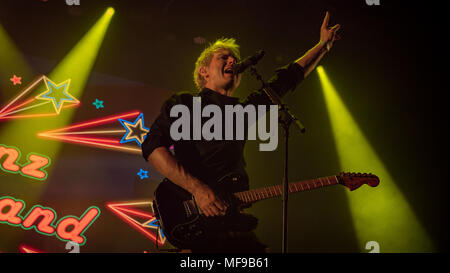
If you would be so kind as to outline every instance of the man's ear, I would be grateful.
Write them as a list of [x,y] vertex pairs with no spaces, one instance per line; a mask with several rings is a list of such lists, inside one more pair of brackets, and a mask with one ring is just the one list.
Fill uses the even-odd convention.
[[207,78],[206,77],[208,73],[207,72],[207,68],[204,66],[200,66],[199,69],[199,73],[203,78]]

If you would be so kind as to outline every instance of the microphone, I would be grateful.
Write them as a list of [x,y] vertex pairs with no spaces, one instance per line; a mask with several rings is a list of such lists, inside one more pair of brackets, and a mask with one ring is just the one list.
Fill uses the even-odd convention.
[[244,72],[248,67],[254,65],[259,62],[259,60],[263,57],[265,53],[263,50],[259,50],[253,55],[249,57],[248,57],[234,66],[234,74],[240,74]]

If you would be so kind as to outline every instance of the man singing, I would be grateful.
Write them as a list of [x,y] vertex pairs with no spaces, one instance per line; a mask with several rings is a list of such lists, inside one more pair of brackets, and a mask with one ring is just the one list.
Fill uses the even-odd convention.
[[[175,105],[186,105],[192,112],[193,94],[185,93],[179,93],[169,98],[161,108],[161,112],[154,122],[142,146],[143,156],[156,170],[172,182],[192,194],[198,207],[205,217],[220,217],[227,213],[227,203],[220,198],[216,187],[217,180],[229,173],[239,173],[243,178],[232,191],[247,190],[249,186],[248,177],[245,169],[244,150],[245,140],[184,140],[174,141],[170,134],[170,128],[174,118],[170,116],[170,110]],[[223,110],[226,105],[271,105],[270,99],[261,91],[255,91],[242,101],[232,95],[238,86],[242,75],[234,73],[234,68],[240,59],[239,47],[232,38],[227,39],[219,39],[204,50],[196,61],[194,73],[194,81],[200,92],[194,95],[201,97],[202,106],[214,104],[218,106]],[[327,12],[323,21],[320,32],[320,41],[300,58],[294,62],[276,70],[275,74],[268,82],[269,87],[281,97],[294,88],[311,72],[326,53],[330,51],[335,40],[340,39],[336,33],[340,25],[328,28],[329,13]],[[258,241],[252,230],[257,226],[250,215],[242,214],[242,223],[250,223],[248,227],[220,231],[210,235],[208,240],[197,242],[189,247],[194,252],[266,252],[266,246]],[[170,145],[174,145],[174,155],[169,150]]]

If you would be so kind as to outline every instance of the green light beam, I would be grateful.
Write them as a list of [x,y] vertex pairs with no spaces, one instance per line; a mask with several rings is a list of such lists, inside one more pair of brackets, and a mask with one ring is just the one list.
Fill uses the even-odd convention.
[[381,252],[432,252],[434,248],[429,236],[418,221],[410,205],[403,195],[396,186],[395,182],[385,166],[362,132],[346,107],[324,71],[320,65],[317,69],[322,87],[334,136],[334,139],[340,162],[340,166],[343,171],[369,172],[377,175],[380,179],[380,184],[377,188],[363,187],[354,192],[347,192],[352,216],[362,252],[366,252],[365,247],[367,242],[372,241],[378,242]]
[[75,97],[80,98],[91,71],[93,65],[95,61],[100,47],[104,38],[107,29],[114,13],[114,9],[108,8],[106,12],[103,15],[82,39],[57,66],[51,73],[48,78],[57,83],[64,81],[70,78],[71,82],[70,93]]
[[[14,43],[6,31],[0,23],[0,88],[2,91],[3,99],[7,99],[14,94],[11,92],[16,92],[18,87],[19,89],[25,82],[30,82],[33,78],[35,74],[25,60],[23,56]],[[22,78],[22,85],[16,85],[16,88],[12,87],[12,83],[10,80],[14,74],[15,75]]]

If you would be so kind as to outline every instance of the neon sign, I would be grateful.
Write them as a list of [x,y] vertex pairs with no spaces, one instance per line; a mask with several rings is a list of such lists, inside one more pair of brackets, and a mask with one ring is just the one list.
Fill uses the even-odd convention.
[[120,143],[123,143],[135,141],[140,147],[142,143],[143,143],[149,130],[150,129],[144,126],[144,121],[143,114],[142,112],[134,122],[130,122],[126,120],[120,119],[119,120],[119,121],[126,130],[126,132],[122,139],[121,139]]
[[7,146],[0,143],[0,159],[6,155],[6,158],[0,166],[0,169],[7,172],[14,173],[19,173],[23,176],[34,179],[39,180],[45,180],[48,175],[44,169],[48,167],[51,163],[51,159],[47,156],[35,153],[29,153],[27,156],[27,162],[23,164],[17,163],[21,156],[21,152],[18,148],[11,146]]
[[[5,223],[11,226],[20,227],[25,230],[29,230],[33,229],[38,233],[48,236],[55,236],[60,240],[66,242],[73,241],[81,246],[86,243],[86,239],[83,234],[93,223],[100,216],[100,209],[95,206],[91,206],[85,211],[81,217],[71,216],[66,216],[62,218],[55,224],[54,223],[57,217],[56,213],[52,208],[44,207],[40,205],[36,205],[31,208],[25,216],[21,216],[22,211],[25,209],[25,201],[8,196],[4,196],[0,198],[0,224]],[[36,223],[39,218],[42,218],[38,223]]]
[[[158,221],[153,213],[136,208],[139,207],[152,208],[153,201],[144,201],[142,202],[124,202],[116,203],[110,202],[105,205],[109,209],[117,216],[134,228],[146,237],[160,246],[165,244],[166,238],[159,225]],[[150,229],[156,230],[156,233],[160,236],[156,236],[155,233],[150,231]]]
[[[19,247],[19,251],[22,253],[49,253],[42,250],[23,244],[22,243]],[[80,253],[80,248],[78,244],[71,241],[70,241],[66,243],[65,248],[67,250],[72,250],[66,253]]]
[[22,245],[19,246],[19,251],[22,253],[45,253],[44,251],[36,249],[27,245],[22,244]]
[[21,81],[22,78],[20,77],[15,76],[17,75],[13,75],[13,78],[10,78],[10,82],[11,80],[14,85],[19,84],[19,85],[22,84]]
[[[128,142],[135,142],[140,146],[144,139],[149,129],[143,126],[143,114],[138,111],[131,111],[133,112],[124,113],[88,121],[86,121],[66,127],[44,132],[38,133],[39,138],[40,137],[67,142],[115,150],[137,154],[142,154],[142,149],[131,145],[124,145]],[[115,137],[99,137],[99,136],[116,135],[121,135],[122,139]],[[133,123],[123,119],[137,117],[137,118]],[[98,129],[85,129],[95,127]],[[111,123],[116,126],[112,128]],[[106,124],[107,128],[102,129]]]
[[[4,119],[13,119],[37,117],[50,116],[54,116],[60,113],[62,108],[67,108],[81,105],[79,101],[68,92],[70,83],[70,79],[67,80],[57,85],[44,75],[42,75],[26,87],[25,90],[11,100],[7,105],[0,109],[0,121]],[[18,113],[39,107],[45,109],[47,104],[52,104],[55,113],[31,113],[18,115]],[[43,81],[46,87],[46,91],[34,97],[30,97],[29,93],[37,89]]]
[[44,81],[47,88],[47,90],[34,98],[41,100],[46,100],[51,102],[57,114],[59,114],[64,103],[65,102],[76,104],[79,104],[80,102],[68,92],[71,80],[69,79],[59,84],[56,84],[49,79],[45,77]]

